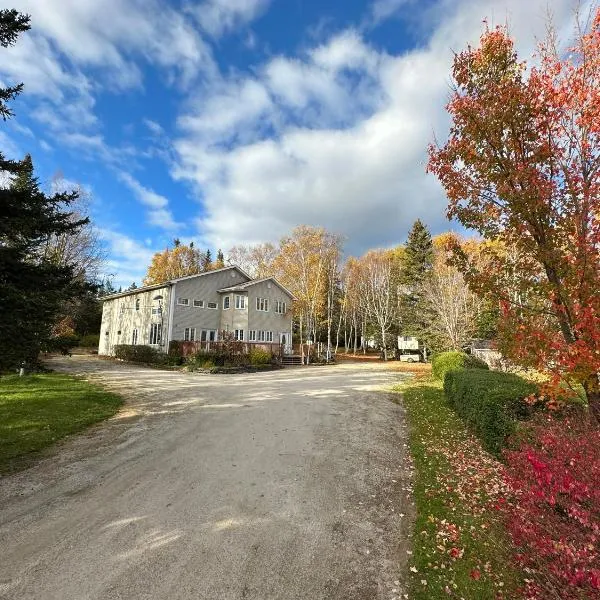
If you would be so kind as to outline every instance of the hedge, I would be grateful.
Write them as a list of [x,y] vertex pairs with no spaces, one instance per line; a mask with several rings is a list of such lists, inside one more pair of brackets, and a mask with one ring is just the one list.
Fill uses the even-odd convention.
[[262,365],[268,365],[272,363],[272,356],[271,352],[258,348],[251,348],[249,352],[249,360],[250,364],[255,366]]
[[445,352],[435,355],[432,360],[432,374],[437,379],[443,381],[446,373],[451,370],[456,369],[465,369],[469,368],[476,369],[489,369],[488,365],[480,359],[472,355],[461,352],[453,351],[449,352]]
[[513,374],[481,369],[455,369],[447,372],[444,379],[444,390],[448,402],[481,439],[484,447],[493,454],[499,455],[508,435],[514,432],[518,420],[527,419],[531,414],[531,406],[525,401],[526,397],[537,394],[539,390],[536,385]]
[[84,336],[79,340],[79,346],[87,348],[93,348],[98,349],[100,334],[88,334]]

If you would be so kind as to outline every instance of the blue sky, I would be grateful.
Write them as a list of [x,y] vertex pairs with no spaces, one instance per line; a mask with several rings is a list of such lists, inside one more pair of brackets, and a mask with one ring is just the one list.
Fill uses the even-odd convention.
[[549,7],[560,32],[568,32],[575,2],[571,0],[232,0],[13,0],[9,5],[32,16],[32,30],[8,50],[1,49],[0,80],[4,83],[24,81],[25,93],[13,104],[17,117],[0,128],[0,149],[11,158],[31,152],[41,181],[49,187],[57,176],[88,191],[88,206],[107,254],[106,272],[114,275],[118,286],[140,281],[152,255],[177,237],[213,249],[277,240],[299,224],[320,225],[345,236],[348,253],[401,243],[415,218],[424,219],[435,233],[447,230],[444,195],[435,179],[424,172],[426,147],[435,135],[443,140],[449,124],[443,107],[448,98],[452,52],[478,40],[484,18],[493,23],[508,23],[522,53],[529,54],[544,31]]

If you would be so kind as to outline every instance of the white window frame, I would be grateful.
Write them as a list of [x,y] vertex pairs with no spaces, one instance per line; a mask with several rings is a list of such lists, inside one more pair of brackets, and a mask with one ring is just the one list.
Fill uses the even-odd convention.
[[161,323],[152,323],[150,326],[150,330],[149,345],[159,345],[161,341],[162,329]]
[[208,341],[212,342],[217,341],[218,341],[218,331],[216,330],[208,330]]
[[224,296],[223,299],[223,310],[229,310],[231,306],[231,297],[229,296]]
[[257,341],[256,330],[249,330],[249,332],[248,341],[252,342],[256,342]]
[[[218,308],[218,302],[207,302],[207,308],[213,310],[219,309]],[[215,306],[210,306],[213,305]]]
[[241,294],[235,296],[235,308],[241,310],[245,309],[246,307],[246,296]]
[[285,314],[287,309],[286,302],[284,301],[277,300],[275,303],[275,313],[280,314]]
[[180,306],[189,306],[189,298],[178,297],[177,300],[177,304]]
[[267,298],[263,298],[257,297],[256,300],[256,310],[262,312],[268,312],[268,300]]
[[200,300],[194,299],[193,302],[193,306],[196,308],[204,308],[204,300]]
[[185,328],[184,331],[184,341],[196,341],[196,328]]
[[268,342],[273,342],[273,332],[271,331],[266,331],[265,334],[265,341]]
[[265,340],[265,333],[267,333],[263,330],[259,330],[258,332],[257,330],[257,340],[260,342],[264,342]]
[[244,341],[244,330],[242,329],[237,329],[235,330],[234,331],[234,336],[236,341]]
[[132,331],[132,345],[137,345],[139,336],[139,333],[138,328],[134,328]]

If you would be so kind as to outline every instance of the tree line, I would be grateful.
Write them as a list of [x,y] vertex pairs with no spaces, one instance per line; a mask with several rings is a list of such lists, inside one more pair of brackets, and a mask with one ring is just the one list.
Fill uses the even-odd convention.
[[227,264],[236,264],[254,278],[274,276],[295,295],[293,314],[296,341],[300,343],[322,342],[329,353],[334,353],[342,349],[352,353],[366,352],[369,345],[378,347],[386,360],[397,349],[397,336],[416,336],[429,352],[463,348],[474,337],[490,337],[494,335],[495,319],[498,309],[472,292],[458,269],[447,262],[449,247],[458,244],[474,257],[479,252],[481,244],[449,233],[433,238],[425,225],[418,219],[409,233],[406,244],[389,249],[373,249],[358,257],[345,256],[343,237],[319,227],[299,226],[277,243],[264,243],[250,246],[238,245],[226,252],[226,259],[213,264],[202,264],[202,256],[192,244],[185,245],[178,242],[154,256],[144,282],[149,284],[198,273]]

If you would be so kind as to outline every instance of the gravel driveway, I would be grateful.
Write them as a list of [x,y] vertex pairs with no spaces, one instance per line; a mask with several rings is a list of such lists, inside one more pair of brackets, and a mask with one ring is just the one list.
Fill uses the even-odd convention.
[[331,367],[292,368],[270,373],[235,375],[210,375],[167,372],[102,361],[92,357],[55,358],[53,368],[83,375],[123,394],[128,402],[116,417],[58,445],[57,449],[30,470],[0,479],[0,598],[58,600],[118,599],[213,600],[246,599],[366,600],[404,598],[403,580],[413,511],[410,489],[410,469],[402,407],[392,403],[383,388],[402,377],[377,365],[343,365]]

